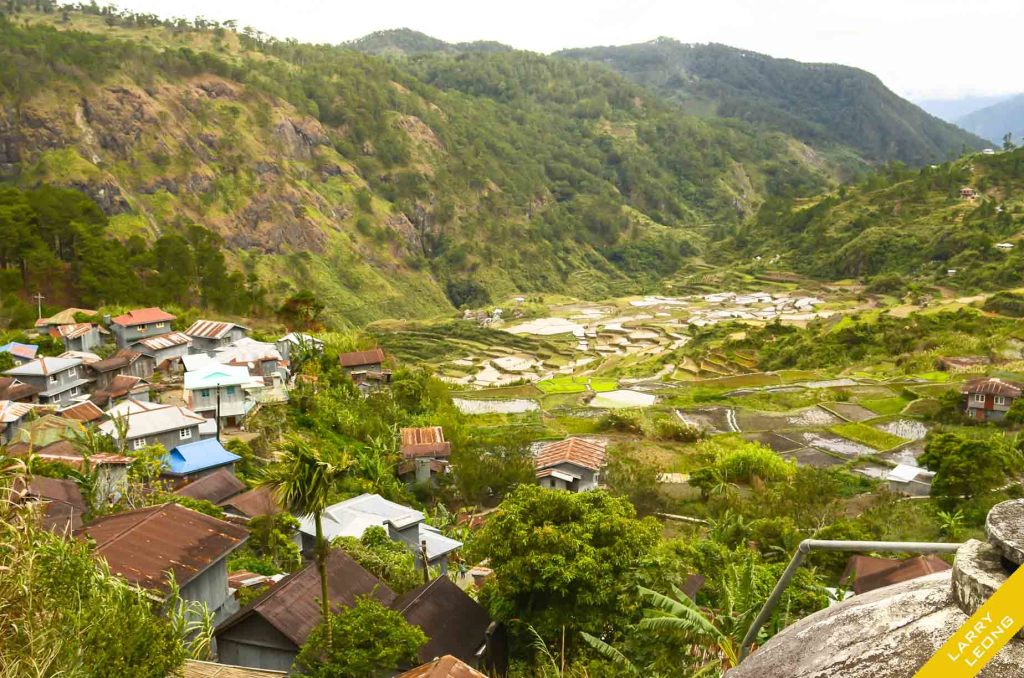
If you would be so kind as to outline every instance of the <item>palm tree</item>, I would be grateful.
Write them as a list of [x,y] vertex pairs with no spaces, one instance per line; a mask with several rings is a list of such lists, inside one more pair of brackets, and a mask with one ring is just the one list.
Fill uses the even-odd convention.
[[322,515],[329,505],[333,491],[339,482],[346,474],[352,462],[346,453],[331,453],[315,449],[299,437],[293,436],[287,440],[275,463],[266,468],[259,482],[260,486],[271,487],[280,504],[295,516],[312,516],[315,526],[315,547],[314,558],[319,572],[321,585],[321,610],[327,634],[327,644],[331,644],[330,610],[327,581],[326,562],[329,548],[323,534]]
[[638,628],[648,630],[660,630],[664,629],[682,631],[710,644],[722,668],[726,669],[737,665],[739,660],[739,643],[721,630],[715,624],[690,598],[677,587],[672,586],[674,596],[671,597],[643,587],[639,588],[641,599],[651,604],[654,608],[645,611],[647,616],[639,622]]

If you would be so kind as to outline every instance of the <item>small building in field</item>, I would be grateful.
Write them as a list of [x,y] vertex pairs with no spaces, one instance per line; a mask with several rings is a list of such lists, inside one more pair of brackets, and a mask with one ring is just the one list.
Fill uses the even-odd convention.
[[438,426],[405,428],[400,430],[400,452],[404,460],[399,465],[399,476],[408,482],[420,483],[429,481],[439,474],[446,472],[451,451],[451,443],[445,440],[442,427]]
[[1014,401],[1020,398],[1024,388],[1021,384],[997,378],[982,378],[966,382],[961,388],[961,393],[964,398],[963,405],[965,415],[980,421],[991,420],[998,421],[1003,419]]
[[215,437],[176,446],[170,450],[164,460],[167,468],[162,475],[170,479],[176,487],[182,486],[222,469],[232,472],[234,463],[241,458],[230,452]]
[[14,377],[20,381],[40,389],[37,395],[38,401],[45,404],[68,405],[76,398],[85,393],[86,386],[91,382],[83,374],[82,359],[43,357],[15,367],[4,372],[6,376]]
[[973,200],[977,197],[977,193],[974,188],[968,187],[962,187],[960,190],[960,195],[961,199],[969,200]]
[[386,357],[382,349],[378,347],[370,350],[345,353],[339,355],[339,363],[343,371],[348,374],[362,391],[374,391],[391,382],[392,371],[383,367]]
[[207,474],[199,477],[195,480],[176,489],[174,494],[200,500],[205,500],[215,504],[220,504],[241,493],[247,489],[246,485],[225,465]]
[[154,369],[169,374],[179,373],[182,369],[182,358],[190,353],[191,339],[182,332],[171,332],[165,334],[138,340],[132,344],[131,348],[149,358],[153,361]]
[[578,492],[596,489],[600,483],[602,470],[605,464],[605,443],[575,437],[571,437],[564,440],[546,444],[541,447],[534,458],[537,482],[542,487]]
[[172,503],[168,503],[101,517],[78,531],[77,536],[95,541],[95,554],[105,559],[112,572],[148,591],[162,600],[171,594],[168,572],[172,573],[184,600],[205,603],[217,622],[226,619],[238,609],[238,602],[228,592],[227,557],[247,540],[248,532],[245,528]]
[[159,444],[169,450],[181,444],[200,439],[199,425],[206,421],[203,417],[183,407],[153,403],[145,403],[129,400],[121,405],[128,404],[126,408],[115,408],[108,411],[108,420],[99,425],[100,431],[117,439],[120,435],[117,423],[124,420],[127,427],[124,444],[126,450],[141,450],[148,445]]
[[248,328],[236,323],[200,319],[193,323],[184,333],[192,339],[192,349],[196,352],[205,352],[211,354],[216,348],[228,345],[247,336]]
[[74,323],[76,324],[59,325],[49,328],[50,337],[61,340],[68,351],[89,351],[103,344],[103,335],[108,331],[100,325],[92,323]]
[[115,337],[116,344],[120,348],[127,348],[141,340],[153,337],[171,332],[171,324],[177,317],[154,306],[148,308],[136,309],[124,314],[111,318],[111,329]]
[[[425,516],[421,511],[389,501],[379,495],[366,493],[330,506],[323,513],[322,524],[325,537],[329,540],[342,536],[360,538],[369,527],[376,526],[384,528],[392,539],[404,544],[416,557],[416,567],[423,567],[422,549],[426,547],[426,559],[429,566],[440,566],[442,573],[447,573],[448,555],[462,547],[462,542],[446,537],[437,529],[425,523]],[[299,517],[303,552],[311,552],[315,542],[315,526],[311,516]]]
[[21,365],[29,362],[35,360],[38,350],[38,345],[15,342],[9,342],[0,346],[0,354],[9,354],[16,365]]
[[[298,652],[320,619],[319,599],[321,591],[320,575],[314,563],[310,564],[283,579],[254,601],[218,626],[214,632],[220,661],[240,666],[285,671],[290,670]],[[333,548],[326,560],[329,605],[335,613],[352,606],[360,596],[371,596],[385,606],[390,606],[396,598],[395,593],[376,577],[364,569],[341,550]]]
[[246,367],[213,363],[199,369],[186,372],[184,376],[184,396],[191,409],[209,419],[219,418],[221,426],[238,426],[247,412],[247,405],[244,387],[254,380]]

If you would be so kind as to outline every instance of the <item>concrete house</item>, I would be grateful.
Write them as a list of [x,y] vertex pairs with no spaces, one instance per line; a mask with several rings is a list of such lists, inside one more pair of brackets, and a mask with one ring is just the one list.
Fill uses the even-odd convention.
[[447,471],[448,459],[451,454],[451,443],[445,440],[442,426],[403,428],[400,432],[400,452],[403,458],[399,466],[399,477],[407,482],[414,483],[428,482],[434,477]]
[[183,407],[150,403],[143,404],[137,401],[124,401],[134,406],[119,410],[113,409],[108,412],[108,420],[99,425],[100,431],[117,439],[119,435],[116,421],[123,418],[127,425],[125,450],[141,450],[148,445],[159,444],[170,450],[183,443],[200,440],[199,425],[205,421],[203,417]]
[[0,354],[9,354],[17,366],[35,360],[38,350],[38,346],[34,344],[27,344],[16,342],[9,342],[0,346]]
[[130,347],[140,340],[171,332],[171,324],[176,318],[175,316],[155,307],[132,310],[125,314],[111,318],[111,329],[118,347],[123,348]]
[[[422,550],[425,545],[427,563],[431,566],[440,566],[442,573],[447,573],[448,555],[463,546],[462,542],[446,537],[437,529],[425,523],[425,517],[422,512],[387,500],[379,495],[367,493],[335,504],[327,508],[322,517],[324,535],[328,541],[340,536],[361,537],[370,526],[381,526],[387,531],[392,540],[403,543],[415,556],[417,568],[423,566]],[[311,517],[299,517],[303,552],[311,552],[315,542],[315,526]]]
[[965,415],[980,421],[991,420],[998,421],[1003,419],[1013,402],[1021,397],[1024,385],[996,378],[985,378],[967,381],[961,388],[961,393],[964,398],[963,405]]
[[244,386],[250,383],[253,379],[246,367],[213,363],[185,373],[184,378],[184,397],[192,410],[209,419],[220,419],[220,426],[238,426],[247,412],[247,407]]
[[163,459],[168,469],[161,475],[171,480],[176,488],[208,475],[220,469],[233,470],[233,464],[241,458],[230,452],[216,438],[212,438],[174,446]]
[[322,354],[324,346],[323,341],[307,334],[292,332],[277,340],[275,344],[284,361],[291,361],[291,351],[306,348],[317,354]]
[[90,351],[103,343],[103,334],[107,332],[101,325],[90,323],[76,323],[52,327],[49,331],[50,336],[63,342],[66,350],[71,351]]
[[113,573],[163,599],[170,595],[168,572],[173,573],[183,599],[205,603],[217,621],[225,619],[238,609],[237,601],[228,592],[227,557],[248,539],[246,528],[185,508],[173,502],[101,517],[80,530],[77,536],[95,541],[95,554],[105,559]]
[[15,378],[24,383],[29,384],[40,389],[37,397],[40,403],[51,403],[59,405],[69,405],[74,398],[84,394],[89,380],[85,377],[81,359],[43,357],[8,370],[4,374]]
[[206,352],[211,354],[216,348],[228,345],[247,336],[248,328],[235,323],[206,320],[198,320],[183,332],[192,339],[192,347],[194,352]]
[[183,333],[177,332],[172,332],[165,334],[138,340],[132,345],[132,349],[151,359],[154,364],[154,369],[166,373],[176,373],[181,371],[183,357],[189,354],[191,343],[191,339]]
[[600,474],[605,464],[605,447],[603,443],[571,437],[564,440],[543,445],[536,454],[534,460],[537,481],[540,486],[553,489],[560,489],[576,492],[596,489],[600,482]]
[[[315,564],[311,563],[282,580],[257,599],[218,626],[214,632],[220,662],[255,668],[289,671],[300,649],[319,620],[320,577]],[[383,583],[360,566],[341,550],[334,549],[326,559],[329,606],[336,612],[355,603],[358,597],[369,595],[389,607],[397,596]]]

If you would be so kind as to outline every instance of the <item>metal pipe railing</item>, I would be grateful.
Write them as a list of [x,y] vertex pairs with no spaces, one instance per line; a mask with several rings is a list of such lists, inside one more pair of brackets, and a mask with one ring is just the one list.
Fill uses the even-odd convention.
[[820,540],[809,539],[801,542],[787,567],[749,629],[743,639],[740,654],[741,661],[749,654],[749,650],[761,628],[771,615],[796,572],[811,551],[883,551],[897,553],[955,553],[962,543],[901,542]]

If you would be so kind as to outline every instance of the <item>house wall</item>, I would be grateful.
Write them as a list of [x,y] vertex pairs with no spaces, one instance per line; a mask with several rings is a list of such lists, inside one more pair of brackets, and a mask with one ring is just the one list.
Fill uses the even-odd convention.
[[182,345],[150,352],[147,350],[147,355],[151,356],[156,366],[159,367],[168,361],[176,361],[189,353],[189,347],[186,343]]
[[83,378],[85,369],[83,365],[73,367],[48,376],[19,376],[18,379],[23,382],[34,386],[44,391],[57,391],[49,396],[40,396],[39,400],[43,403],[54,403],[62,405],[69,404],[73,398],[86,392],[85,385],[79,385],[77,394],[72,395],[71,390],[73,384]]
[[215,349],[219,347],[227,346],[247,336],[246,330],[238,327],[233,327],[222,339],[213,339],[189,335],[192,339],[192,353],[207,353],[214,356]]
[[80,337],[63,339],[66,350],[72,351],[90,351],[94,348],[102,345],[102,338],[97,327],[93,327],[90,331]]
[[219,623],[225,620],[238,609],[237,601],[229,595],[228,586],[227,558],[225,556],[209,567],[200,575],[181,588],[180,594],[183,599],[205,603],[210,612],[214,614],[214,622]]
[[102,464],[97,469],[97,476],[96,499],[98,503],[106,500],[117,501],[127,491],[128,481],[128,467],[124,465]]
[[181,429],[175,429],[148,436],[137,436],[133,438],[128,438],[128,443],[127,448],[129,452],[135,449],[135,441],[142,439],[147,445],[158,444],[163,445],[165,449],[170,450],[181,444],[200,440],[198,423],[183,428],[190,431],[192,435],[182,438],[180,433]]
[[289,671],[299,650],[291,641],[258,615],[254,614],[224,632],[216,635],[218,659],[219,663],[269,670]]
[[984,401],[974,399],[976,394],[968,394],[966,397],[966,407],[965,411],[968,416],[980,420],[989,420],[998,421],[1003,419],[1013,403],[1014,399],[1009,397],[1002,397],[1000,402],[996,401],[997,396],[990,394],[984,394]]
[[217,409],[217,391],[220,390],[220,406],[219,411],[222,418],[232,416],[240,416],[244,415],[245,395],[241,386],[224,386],[217,388],[188,390],[187,394],[191,409],[198,413],[214,413]]
[[167,333],[171,331],[171,325],[169,321],[158,322],[139,325],[123,326],[116,324],[112,324],[111,327],[118,347],[124,348],[141,339]]

